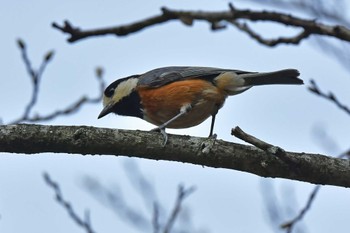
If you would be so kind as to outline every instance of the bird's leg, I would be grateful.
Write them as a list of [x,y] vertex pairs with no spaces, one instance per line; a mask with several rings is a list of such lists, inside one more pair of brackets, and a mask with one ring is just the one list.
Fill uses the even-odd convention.
[[192,108],[191,104],[187,104],[182,107],[181,108],[179,113],[175,116],[166,122],[154,129],[151,130],[154,131],[158,131],[163,135],[164,139],[163,147],[164,146],[165,146],[167,142],[168,138],[167,133],[166,135],[165,129],[167,126],[168,125],[183,115],[184,115],[189,112]]
[[214,114],[213,113],[212,118],[211,124],[209,137],[212,137],[213,133],[214,126],[215,122],[216,114]]
[[192,108],[193,107],[189,104],[187,104],[182,107],[181,108],[179,114],[178,114],[166,122],[159,126],[157,127],[160,129],[164,129],[168,125],[174,121],[181,116],[184,115],[189,112]]
[[212,138],[216,139],[217,135],[215,133],[213,136],[213,131],[215,123],[216,115],[217,114],[220,107],[218,105],[217,108],[215,112],[213,113],[212,114],[212,118],[211,122],[210,133],[208,137],[211,138]]
[[207,139],[203,139],[205,140],[201,143],[201,152],[205,154],[209,153],[212,149],[212,148],[216,141],[217,137],[217,135],[215,134],[213,134],[213,130],[215,122],[215,120],[217,112],[213,114],[212,113],[212,118],[211,122],[210,133]]
[[213,132],[215,121],[216,114],[212,115],[211,127],[210,128],[210,133],[208,137],[209,138],[211,138],[216,139],[217,137],[217,135],[215,134],[213,134]]

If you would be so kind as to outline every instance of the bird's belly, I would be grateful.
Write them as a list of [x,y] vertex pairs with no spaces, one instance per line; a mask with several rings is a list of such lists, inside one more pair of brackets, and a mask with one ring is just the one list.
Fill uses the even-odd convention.
[[186,105],[191,105],[191,108],[188,112],[167,125],[166,128],[188,128],[200,124],[209,117],[217,112],[219,108],[223,105],[226,95],[223,93],[215,86],[209,82],[202,80],[186,80],[182,81],[178,81],[155,89],[140,89],[139,91],[142,101],[144,116],[144,120],[156,125],[161,125],[168,121],[180,113],[181,108]]
[[199,103],[195,104],[189,112],[172,122],[166,127],[171,128],[186,128],[198,125],[204,121],[213,114],[217,112],[218,107],[216,106],[215,102],[209,101],[201,101],[201,103]]

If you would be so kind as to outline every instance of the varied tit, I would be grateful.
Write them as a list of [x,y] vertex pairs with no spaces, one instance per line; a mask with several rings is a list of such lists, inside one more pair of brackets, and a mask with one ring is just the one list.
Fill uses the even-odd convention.
[[175,66],[173,67],[165,67],[152,70],[140,75],[134,75],[117,80],[109,85],[104,91],[103,102],[104,108],[98,116],[100,118],[112,112],[121,115],[137,117],[147,121],[157,126],[155,130],[159,130],[164,136],[166,144],[167,138],[164,128],[186,128],[198,125],[211,116],[212,117],[209,137],[213,135],[213,131],[216,115],[218,111],[223,105],[226,98],[231,95],[235,95],[243,92],[254,86],[260,85],[281,84],[292,84],[296,85],[303,84],[302,80],[298,78],[299,72],[294,69],[288,69],[264,73],[206,67],[185,67]]

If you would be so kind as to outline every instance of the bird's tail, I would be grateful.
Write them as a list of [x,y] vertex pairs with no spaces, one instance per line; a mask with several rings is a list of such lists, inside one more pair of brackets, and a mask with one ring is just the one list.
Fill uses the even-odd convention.
[[239,77],[244,79],[244,85],[249,86],[263,85],[280,84],[293,85],[298,85],[303,84],[303,80],[302,80],[298,78],[299,74],[300,74],[298,70],[294,69],[284,69],[286,70],[274,71],[276,72],[258,73],[250,73],[239,75]]
[[233,95],[238,94],[252,87],[252,86],[265,85],[281,84],[286,85],[299,85],[303,84],[303,80],[299,79],[299,71],[295,69],[287,69],[279,71],[262,73],[257,72],[247,73],[249,72],[242,73],[226,72],[220,75],[215,79],[216,83],[219,88],[224,90],[228,95]]

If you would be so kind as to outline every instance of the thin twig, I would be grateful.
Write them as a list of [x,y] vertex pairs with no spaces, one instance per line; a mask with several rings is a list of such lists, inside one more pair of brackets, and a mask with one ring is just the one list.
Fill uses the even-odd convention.
[[[60,116],[64,116],[75,113],[81,109],[85,104],[93,104],[98,103],[101,101],[105,87],[105,82],[103,78],[103,69],[97,66],[96,71],[96,78],[98,82],[99,89],[99,93],[98,96],[94,97],[83,96],[72,104],[62,109],[53,111],[53,112],[46,115],[41,115],[37,114],[33,116],[29,116],[29,111],[27,115],[23,115],[17,119],[12,121],[7,124],[17,124],[23,122],[42,122],[51,120]],[[39,86],[39,82],[38,82],[33,93],[37,96]],[[30,109],[33,107],[36,102],[37,97],[35,97],[35,100],[31,106]],[[41,71],[44,68],[40,68]],[[42,73],[42,71],[39,72]]]
[[282,148],[273,145],[265,142],[243,131],[240,127],[237,126],[231,130],[231,135],[233,135],[238,138],[255,146],[260,149],[265,151],[270,154],[272,154],[289,163],[293,162],[293,161]]
[[231,21],[231,24],[235,26],[240,30],[247,33],[247,34],[260,43],[264,45],[272,47],[281,44],[293,44],[297,45],[298,44],[303,40],[310,36],[311,32],[304,30],[296,36],[287,38],[288,37],[280,37],[276,39],[266,39],[262,37],[262,36],[255,32],[245,23],[240,23],[237,21]]
[[[258,148],[275,155],[290,164],[295,165],[294,161],[290,159],[285,151],[281,148],[274,146],[263,141],[253,136],[246,133],[237,126],[233,129],[232,130],[231,134],[257,147]],[[310,208],[313,201],[317,193],[321,186],[317,185],[313,192],[311,194],[308,200],[306,205],[294,219],[285,223],[281,226],[282,228],[287,229],[287,233],[291,233],[294,225],[298,222],[302,220],[302,219],[306,213]],[[294,169],[297,169],[297,166],[294,166]]]
[[181,184],[178,189],[178,195],[173,209],[170,215],[168,220],[165,225],[163,233],[170,233],[171,230],[175,222],[175,221],[179,214],[181,209],[181,205],[184,199],[188,196],[195,191],[195,187],[193,186],[187,189],[185,189]]
[[[141,194],[145,202],[149,197],[148,201],[153,203],[152,216],[151,223],[150,225],[146,217],[144,217],[140,210],[132,207],[128,205],[128,200],[124,198],[120,190],[116,189],[112,190],[104,186],[98,181],[95,178],[87,176],[84,180],[83,184],[88,191],[99,201],[105,205],[112,210],[128,223],[132,226],[144,231],[150,227],[152,227],[153,232],[156,233],[162,232],[166,233],[170,233],[171,230],[175,221],[178,217],[181,210],[181,205],[184,199],[196,189],[193,187],[186,189],[181,185],[179,186],[177,198],[172,211],[167,221],[163,224],[162,220],[164,217],[163,211],[161,211],[160,204],[156,199],[156,195],[154,193],[150,195],[150,193],[143,196],[145,194],[137,187],[136,191]],[[144,176],[142,179],[149,185],[151,184]],[[138,170],[136,176],[143,176],[139,171]],[[131,183],[135,182],[134,180],[130,180]],[[151,192],[149,190],[145,192]]]
[[153,211],[152,220],[153,232],[155,233],[159,233],[160,229],[159,216],[159,207],[157,202],[154,202],[153,205]]
[[99,84],[99,93],[97,97],[91,97],[83,96],[72,104],[65,108],[60,110],[56,110],[53,112],[46,115],[41,115],[37,114],[34,116],[30,116],[33,108],[37,102],[38,98],[40,83],[44,72],[49,62],[52,60],[54,53],[53,51],[49,51],[44,57],[42,62],[37,71],[32,67],[27,51],[27,47],[25,43],[21,38],[16,41],[21,52],[22,58],[30,78],[33,86],[32,95],[28,104],[25,108],[24,114],[18,118],[8,123],[9,124],[17,124],[23,122],[42,122],[50,120],[63,115],[68,115],[76,112],[85,104],[93,103],[98,103],[102,98],[105,86],[105,83],[103,77],[103,70],[100,66],[96,68],[96,78]]
[[90,220],[89,212],[87,210],[85,213],[85,219],[82,219],[74,210],[70,202],[64,199],[62,192],[57,182],[53,181],[49,175],[46,171],[43,175],[45,181],[47,185],[53,189],[55,193],[56,201],[66,210],[70,217],[77,225],[81,227],[88,233],[93,233],[95,232],[92,228]]
[[320,185],[316,185],[310,195],[305,206],[301,209],[298,215],[293,219],[287,222],[282,224],[281,227],[282,228],[288,230],[285,232],[290,233],[291,233],[295,224],[301,221],[305,215],[310,209],[312,204],[315,199],[315,198],[321,187]]
[[[287,154],[284,150],[280,148],[267,143],[253,136],[246,133],[238,127],[236,127],[232,130],[231,134],[257,147],[267,152],[275,155],[285,161],[289,164],[293,165],[294,169],[298,169],[294,161],[289,158]],[[313,201],[317,193],[321,186],[317,185],[313,192],[311,194],[306,205],[294,219],[283,224],[281,227],[287,229],[287,233],[291,233],[294,225],[298,222],[302,220],[302,219],[306,213],[310,208]]]
[[154,210],[155,206],[154,206],[156,202],[158,212],[163,213],[163,207],[157,202],[158,198],[154,187],[150,181],[151,180],[148,180],[146,175],[142,173],[138,165],[135,161],[136,160],[125,160],[124,165],[124,171],[126,172],[126,176],[129,180],[129,182],[135,190],[138,193],[142,194],[141,197],[146,207],[146,208]]
[[310,85],[308,88],[311,92],[328,100],[332,102],[339,108],[345,112],[349,115],[350,115],[350,111],[349,107],[341,103],[335,95],[331,92],[330,92],[327,94],[320,89],[314,80],[312,80],[310,81]]
[[[316,197],[318,193],[321,189],[321,185],[316,185],[313,190],[310,194],[308,199],[304,207],[302,208],[297,216],[291,220],[286,222],[281,225],[281,228],[283,228],[287,230],[287,232],[285,233],[291,233],[294,226],[296,224],[302,220],[305,215],[310,209],[312,204],[316,198]],[[341,158],[348,157],[350,153],[350,150],[348,150],[342,153],[338,156],[336,157]]]
[[316,1],[294,0],[293,1],[287,0],[249,0],[252,2],[260,4],[265,7],[268,5],[282,9],[295,10],[308,14],[315,18],[319,19],[323,19],[349,27],[350,23],[346,18],[347,14],[347,0],[340,0],[333,2],[325,1],[327,2],[325,5],[324,1]]
[[277,196],[273,181],[268,179],[261,179],[261,193],[263,198],[263,202],[266,208],[266,215],[270,223],[274,230],[276,229],[276,226],[280,225],[281,222],[283,217],[283,212],[281,207],[281,203]]
[[150,226],[149,221],[139,209],[135,208],[129,204],[130,202],[134,203],[134,200],[127,200],[123,195],[119,187],[115,185],[114,189],[109,188],[102,184],[95,178],[87,175],[83,181],[83,185],[87,190],[90,194],[112,211],[127,223],[139,230],[144,230],[149,229]]
[[[294,15],[295,13],[300,12],[320,21],[325,21],[333,23],[333,24],[342,25],[348,28],[350,27],[350,23],[347,12],[347,0],[329,1],[315,1],[295,0],[291,1],[289,0],[249,0],[252,2],[263,5],[265,8],[269,5],[280,8],[282,10],[294,11]],[[349,43],[338,41],[340,42],[334,43],[325,37],[313,37],[313,40],[310,44],[316,47],[321,51],[327,56],[332,56],[346,69],[350,71],[349,61],[350,59],[350,47]]]
[[33,86],[32,95],[29,102],[25,108],[25,110],[22,116],[20,118],[22,122],[23,120],[28,118],[30,113],[37,101],[37,100],[41,78],[46,67],[52,58],[54,53],[53,51],[49,51],[44,57],[39,69],[36,71],[32,66],[29,58],[27,52],[27,47],[25,43],[22,39],[18,39],[17,42],[21,52],[22,58],[24,62],[26,69],[31,79],[32,84]]

